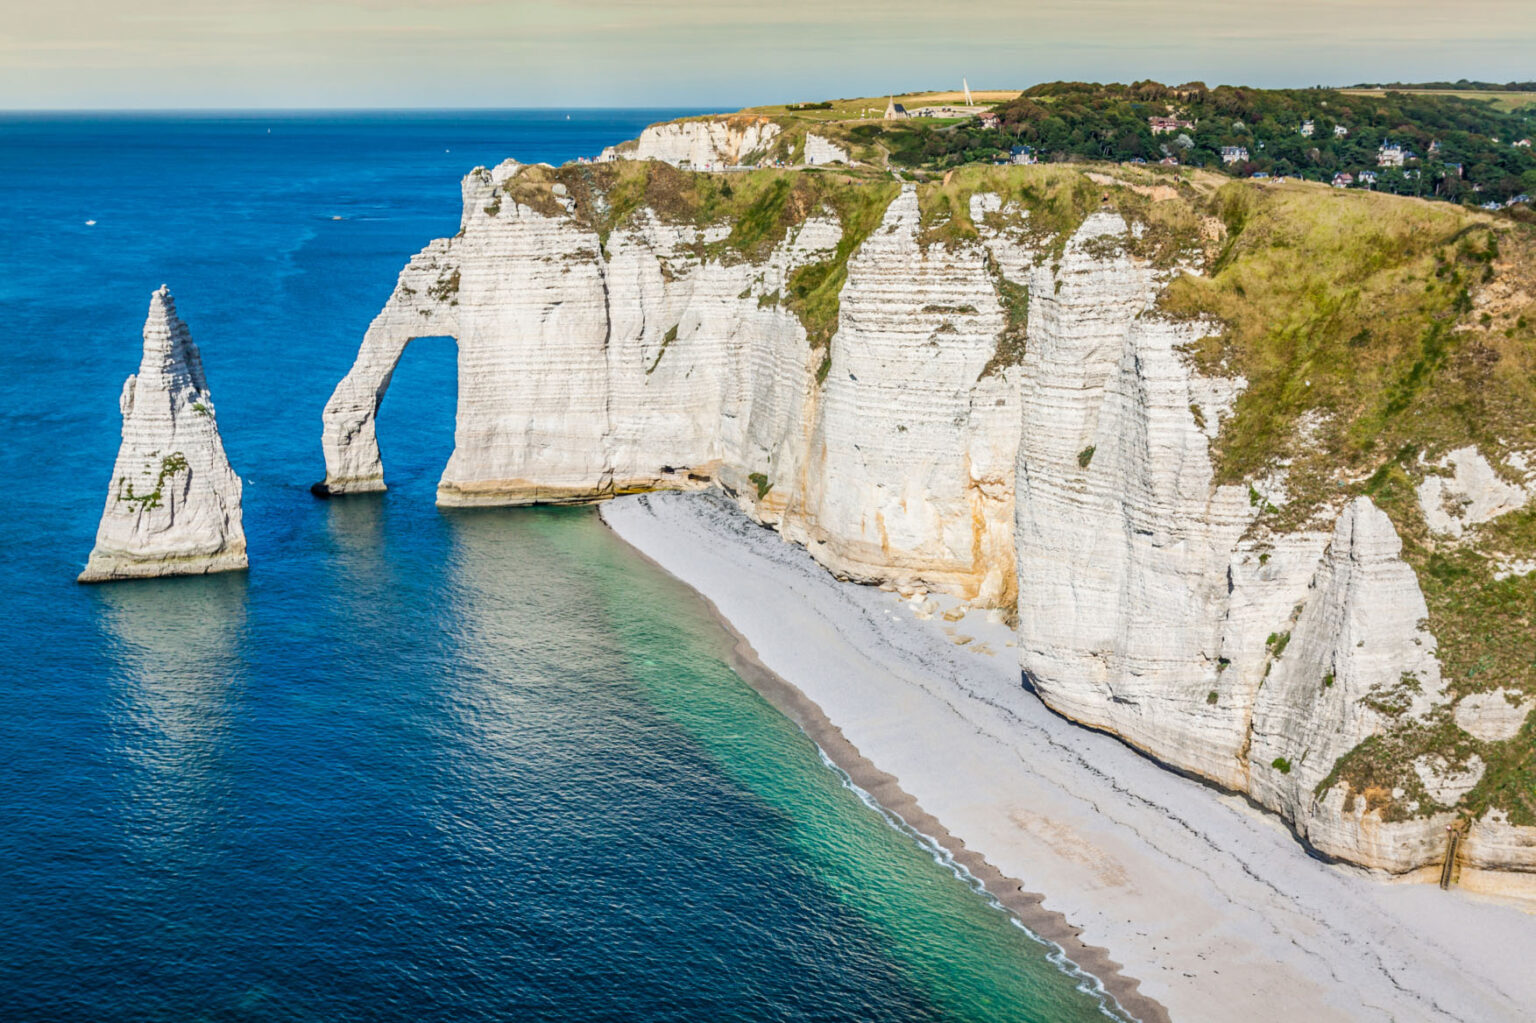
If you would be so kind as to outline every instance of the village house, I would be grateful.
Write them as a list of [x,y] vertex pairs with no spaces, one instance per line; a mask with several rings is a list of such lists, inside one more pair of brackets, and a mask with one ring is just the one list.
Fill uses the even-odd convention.
[[1309,119],[1303,121],[1299,130],[1300,134],[1306,137],[1312,137],[1315,131],[1315,122]]
[[1186,129],[1192,129],[1196,126],[1191,122],[1171,117],[1153,116],[1148,118],[1148,122],[1151,133],[1155,135],[1174,132]]
[[1378,175],[1375,171],[1363,170],[1356,177],[1356,182],[1362,186],[1373,186],[1377,183]]
[[1248,161],[1250,157],[1246,147],[1238,146],[1222,146],[1221,151],[1222,164],[1229,165]]
[[1001,119],[1000,115],[990,111],[980,115],[979,120],[981,127],[985,129],[998,129],[1001,125]]
[[1166,156],[1159,161],[1159,164],[1165,166],[1179,166],[1178,159],[1172,156]]
[[1350,187],[1354,182],[1354,176],[1347,172],[1342,172],[1335,175],[1332,181],[1332,187],[1341,189]]
[[1334,136],[1340,138],[1348,136],[1350,130],[1345,126],[1336,124],[1333,129]]
[[1039,162],[1033,147],[1020,145],[1011,147],[1009,163],[1016,165],[1031,165]]
[[1402,167],[1407,154],[1400,144],[1383,142],[1378,151],[1377,163],[1381,167]]
[[1532,144],[1532,140],[1529,138],[1523,138],[1513,143],[1514,147],[1531,148]]
[[1430,157],[1433,157],[1440,153],[1442,147],[1439,140],[1432,140],[1428,148],[1428,153]]

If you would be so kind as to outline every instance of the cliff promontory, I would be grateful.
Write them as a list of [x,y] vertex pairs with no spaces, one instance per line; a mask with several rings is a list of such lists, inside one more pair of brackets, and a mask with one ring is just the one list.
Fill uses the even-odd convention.
[[440,504],[572,503],[648,489],[718,487],[840,576],[922,593],[941,589],[1016,618],[1023,676],[1051,708],[1277,810],[1321,853],[1403,875],[1440,864],[1448,824],[1462,831],[1463,883],[1536,892],[1536,632],[1536,386],[1536,241],[1527,226],[1454,207],[1297,183],[1245,183],[1178,169],[970,166],[933,179],[863,168],[710,174],[624,159],[556,168],[506,163],[464,179],[462,229],[412,258],[324,412],[328,493],[383,489],[374,417],[404,345],[417,336],[452,335],[459,344],[457,443],[438,489]]
[[241,513],[241,484],[225,455],[199,352],[166,287],[154,292],[143,332],[143,353],[138,373],[127,378],[121,395],[122,439],[94,547],[79,582],[209,573],[243,569],[248,565]]

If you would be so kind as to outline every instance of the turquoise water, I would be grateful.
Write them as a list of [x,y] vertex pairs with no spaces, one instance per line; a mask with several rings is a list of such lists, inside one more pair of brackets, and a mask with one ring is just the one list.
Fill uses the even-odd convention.
[[[453,345],[424,341],[406,352],[379,424],[392,490],[385,495],[318,503],[305,488],[320,476],[319,411],[404,260],[431,238],[456,230],[459,175],[507,156],[555,160],[595,151],[671,111],[393,115],[0,118],[0,293],[10,326],[0,376],[6,514],[0,516],[0,664],[0,1020],[1083,1020],[1102,1017],[1097,1000],[1003,913],[860,798],[802,734],[728,668],[729,639],[690,592],[624,548],[587,510],[437,511],[433,487],[452,445]],[[245,480],[250,574],[81,588],[72,582],[90,547],[118,438],[117,391],[134,365],[150,290],[169,283],[202,351],[232,462]]]

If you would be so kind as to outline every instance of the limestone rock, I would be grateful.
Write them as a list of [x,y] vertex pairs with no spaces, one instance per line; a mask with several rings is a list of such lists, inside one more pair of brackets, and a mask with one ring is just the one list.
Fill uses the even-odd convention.
[[1401,714],[1423,716],[1446,703],[1433,636],[1423,629],[1426,605],[1390,520],[1365,498],[1343,508],[1333,533],[1268,534],[1259,519],[1264,504],[1284,502],[1284,474],[1248,486],[1216,486],[1209,448],[1244,382],[1201,377],[1179,353],[1201,333],[1201,325],[1165,321],[1151,310],[1159,280],[1113,244],[1127,230],[1116,215],[1090,216],[1054,267],[1033,268],[1028,346],[1020,377],[1022,425],[1016,474],[1020,657],[1027,678],[1049,705],[1072,719],[1112,732],[1166,762],[1248,794],[1287,817],[1318,849],[1354,862],[1401,872],[1434,861],[1442,846],[1437,816],[1388,824],[1340,787],[1316,799],[1312,792],[1343,754]]
[[580,502],[646,489],[725,485],[750,514],[808,547],[819,561],[848,579],[928,586],[997,605],[1011,605],[1016,586],[1012,540],[1013,461],[1019,422],[1010,370],[984,375],[1003,321],[982,248],[926,249],[919,244],[917,195],[910,186],[890,205],[879,228],[850,261],[837,332],[827,350],[812,348],[800,320],[778,300],[795,268],[831,257],[842,228],[828,210],[813,215],[760,262],[698,260],[696,250],[729,230],[666,223],[644,213],[603,240],[574,215],[547,215],[513,201],[501,188],[522,170],[506,165],[466,177],[463,228],[457,237],[433,242],[402,271],[397,287],[363,339],[357,360],[330,400],[324,413],[325,494],[382,490],[375,415],[403,346],[417,336],[453,335],[459,346],[459,396],[454,451],[438,487],[441,505]]
[[985,250],[977,246],[946,250],[919,245],[917,192],[909,185],[890,205],[884,219],[850,263],[842,301],[840,327],[831,344],[830,367],[819,395],[818,414],[806,458],[815,471],[806,475],[803,503],[795,501],[782,532],[816,549],[830,545],[841,569],[854,578],[909,587],[921,584],[994,603],[1010,602],[1016,586],[1013,564],[1013,462],[1020,425],[1012,371],[983,376],[1005,320],[988,275]]
[[1516,558],[1496,558],[1496,569],[1493,577],[1497,581],[1536,573],[1536,560]]
[[122,438],[94,548],[79,581],[88,582],[239,570],[248,566],[241,510],[241,483],[226,459],[199,352],[164,286],[153,294],[143,333],[143,352],[139,372],[126,380],[120,402],[123,419]]
[[838,162],[850,165],[854,164],[846,149],[827,139],[810,132],[805,137],[803,161],[809,165],[820,165]]
[[1441,463],[1452,470],[1451,476],[1427,476],[1417,490],[1421,509],[1431,530],[1438,534],[1459,538],[1469,526],[1484,523],[1527,504],[1536,494],[1536,485],[1520,486],[1504,481],[1474,445],[1451,451]]
[[653,124],[645,128],[636,140],[605,149],[599,158],[603,160],[617,159],[652,160],[702,169],[741,165],[766,151],[781,131],[780,126],[767,118],[738,116],[727,118],[709,118]]
[[[731,225],[672,220],[644,207],[602,236],[572,190],[553,189],[536,209],[516,200],[522,166],[511,161],[464,179],[461,230],[412,258],[323,414],[327,493],[383,489],[374,418],[404,346],[418,336],[452,335],[460,351],[455,447],[437,489],[440,505],[587,502],[638,490],[721,487],[754,519],[800,544],[837,576],[899,589],[920,618],[937,612],[929,590],[1017,615],[1020,667],[1046,704],[1069,718],[1113,733],[1167,763],[1243,793],[1285,816],[1317,850],[1356,863],[1401,873],[1439,862],[1449,813],[1433,812],[1476,784],[1476,765],[1424,760],[1417,775],[1434,804],[1409,820],[1391,820],[1342,783],[1319,790],[1342,755],[1395,724],[1451,714],[1424,598],[1390,519],[1365,497],[1325,509],[1308,529],[1274,533],[1266,507],[1286,504],[1286,466],[1239,485],[1217,485],[1212,449],[1247,382],[1200,373],[1185,354],[1213,325],[1167,319],[1155,307],[1168,275],[1131,256],[1132,236],[1118,213],[1090,214],[1060,252],[1037,250],[1026,209],[993,193],[969,197],[975,237],[936,243],[921,223],[916,190],[905,186],[847,260],[834,334],[815,346],[785,298],[796,270],[835,259],[844,229],[831,208],[811,209],[769,253],[715,255]],[[734,162],[768,130],[718,119],[660,126],[624,151],[676,162]],[[1480,865],[1536,863],[1532,830],[1489,819],[1467,835]],[[1457,452],[1449,482],[1471,496],[1458,523],[1512,506],[1475,453]],[[1512,713],[1467,696],[1453,712],[1470,732],[1506,734]],[[1003,346],[1027,300],[1022,363]]]
[[1471,694],[1459,700],[1454,711],[1454,718],[1458,727],[1482,742],[1506,741],[1517,735],[1536,706],[1536,698],[1521,698],[1522,694],[1500,688],[1484,693]]
[[[1316,805],[1313,793],[1341,756],[1398,717],[1422,718],[1446,701],[1433,636],[1422,627],[1428,612],[1413,571],[1400,557],[1401,542],[1389,518],[1363,496],[1345,507],[1282,653],[1275,656],[1270,676],[1261,688],[1253,711],[1250,792],[1262,804],[1281,810],[1314,845],[1331,854],[1349,857],[1351,837],[1328,807]],[[1414,864],[1393,861],[1388,868],[1405,869]]]
[[[1507,812],[1491,809],[1480,819],[1473,822],[1461,847],[1463,870],[1460,885],[1495,894],[1509,894],[1531,898],[1536,897],[1536,828],[1519,826],[1509,823]],[[1483,873],[1479,876],[1468,876],[1469,869]]]
[[1426,755],[1415,759],[1412,767],[1432,799],[1443,805],[1452,806],[1475,787],[1482,777],[1487,765],[1474,753],[1463,766],[1450,763],[1444,757],[1437,755]]
[[[1168,322],[1149,311],[1158,286],[1151,272],[1125,255],[1106,255],[1103,244],[1125,234],[1125,223],[1113,214],[1091,216],[1066,248],[1058,269],[1035,268],[1021,398],[1023,429],[1017,463],[1017,529],[1020,647],[1023,670],[1048,704],[1063,714],[1116,734],[1166,760],[1240,789],[1245,777],[1241,755],[1255,681],[1243,655],[1223,651],[1223,625],[1232,555],[1255,514],[1242,487],[1213,488],[1208,438],[1190,411],[1196,400],[1206,401],[1218,422],[1235,394],[1235,385],[1201,381],[1185,364],[1179,348],[1200,335],[1200,325]],[[1289,574],[1255,588],[1289,592],[1297,581]]]

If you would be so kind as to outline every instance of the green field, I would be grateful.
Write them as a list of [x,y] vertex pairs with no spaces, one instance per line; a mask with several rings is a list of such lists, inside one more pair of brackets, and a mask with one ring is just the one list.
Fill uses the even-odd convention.
[[[799,109],[800,104],[790,104],[744,108],[740,114],[766,116],[774,118],[793,118],[824,122],[873,119],[881,119],[891,98],[911,110],[927,106],[959,106],[964,104],[964,93],[952,91],[939,91],[856,98],[846,98],[820,102],[830,102],[830,108]],[[972,90],[972,96],[978,112],[995,104],[1012,100],[1020,94],[1019,90]]]
[[[1414,89],[1410,90],[1395,90],[1409,95],[1442,96],[1487,103],[1494,109],[1507,112],[1536,107],[1536,92],[1524,91],[1458,90]],[[1385,96],[1387,91],[1378,89],[1345,89],[1340,91],[1347,94],[1373,96]]]

